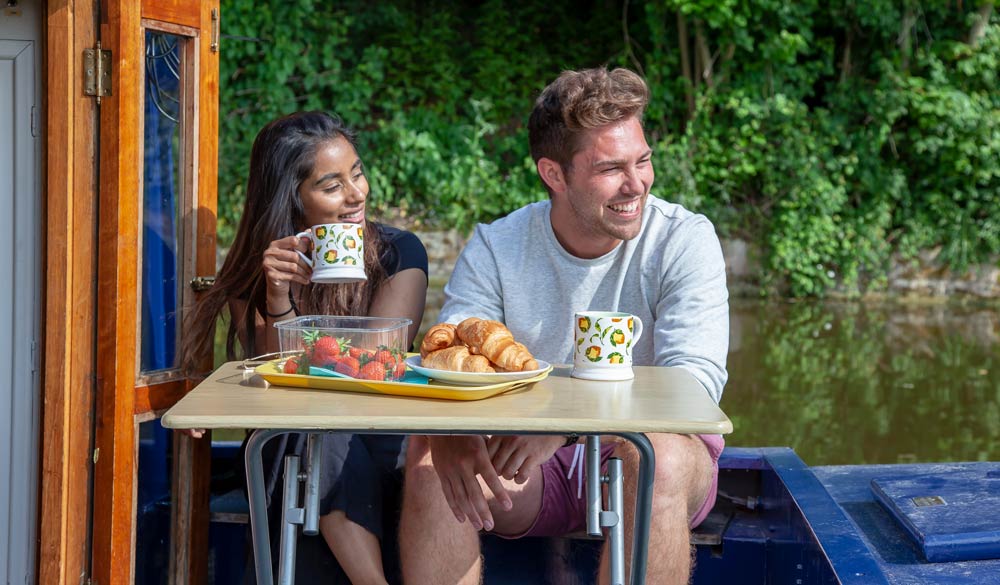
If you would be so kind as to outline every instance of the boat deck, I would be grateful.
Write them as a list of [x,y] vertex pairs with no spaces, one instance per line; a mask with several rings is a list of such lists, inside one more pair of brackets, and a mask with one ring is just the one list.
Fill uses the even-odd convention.
[[[969,486],[969,490],[979,490],[985,501],[991,493],[995,498],[1000,492],[1000,462],[975,462],[970,463],[825,466],[811,468],[814,474],[856,528],[858,534],[872,552],[872,557],[881,569],[888,583],[906,585],[918,583],[941,584],[977,584],[1000,583],[1000,559],[942,562],[931,563],[924,560],[919,548],[909,535],[875,498],[871,488],[871,480],[877,478],[902,478],[933,474],[943,476],[953,473],[975,471],[982,477],[996,477],[986,482],[976,482]],[[1000,525],[1000,510],[986,504],[981,511],[983,517],[992,517],[996,525]]]

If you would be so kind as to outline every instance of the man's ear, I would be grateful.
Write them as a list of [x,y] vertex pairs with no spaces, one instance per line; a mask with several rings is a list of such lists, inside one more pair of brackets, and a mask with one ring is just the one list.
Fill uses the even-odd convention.
[[562,167],[557,161],[543,157],[537,161],[536,165],[537,171],[541,179],[553,193],[560,193],[566,190],[567,181]]

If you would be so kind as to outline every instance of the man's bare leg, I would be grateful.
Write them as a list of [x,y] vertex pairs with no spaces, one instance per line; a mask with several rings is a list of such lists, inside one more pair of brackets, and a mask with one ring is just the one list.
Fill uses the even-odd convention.
[[[691,561],[689,519],[702,505],[711,487],[713,467],[707,448],[701,439],[692,435],[662,434],[649,434],[649,438],[654,448],[656,463],[646,582],[652,584],[686,584],[690,581]],[[623,460],[624,483],[626,583],[630,577],[636,489],[638,472],[639,454],[631,443],[623,442],[615,450],[615,456]],[[602,551],[598,583],[605,585],[609,582],[609,555],[606,545]]]
[[[408,585],[477,585],[481,582],[482,562],[479,545],[479,533],[468,521],[459,523],[445,500],[437,473],[433,468],[426,437],[413,436],[410,440],[404,477],[404,495],[399,537],[404,583]],[[516,535],[527,531],[534,523],[541,505],[543,481],[541,468],[536,468],[523,484],[500,478],[513,503],[512,510],[503,510],[481,478],[479,480],[495,522],[494,531],[499,534]]]
[[320,518],[320,531],[350,581],[355,585],[383,585],[387,583],[384,572],[379,541],[373,534],[363,527],[347,518],[343,511],[335,511]]
[[404,474],[403,507],[399,532],[400,553],[404,584],[479,585],[481,577],[481,557],[478,531],[468,522],[458,523],[445,499],[438,476],[432,465],[429,446],[425,436],[411,436],[408,448],[406,467]]

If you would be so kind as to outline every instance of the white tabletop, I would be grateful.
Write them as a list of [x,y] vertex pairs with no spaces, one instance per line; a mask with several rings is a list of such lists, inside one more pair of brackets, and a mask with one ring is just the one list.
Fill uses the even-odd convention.
[[680,433],[723,434],[732,432],[732,424],[696,379],[681,368],[635,367],[635,379],[622,382],[594,382],[569,377],[570,366],[556,366],[547,379],[528,387],[478,401],[460,401],[379,395],[340,391],[300,389],[271,386],[259,376],[243,369],[241,362],[227,362],[165,413],[161,423],[168,428],[253,428],[420,432],[504,431],[569,433],[665,432]]

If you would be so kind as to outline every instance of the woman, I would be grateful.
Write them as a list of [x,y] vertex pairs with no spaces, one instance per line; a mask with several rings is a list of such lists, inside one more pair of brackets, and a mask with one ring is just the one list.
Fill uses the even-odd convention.
[[[190,349],[184,365],[193,367],[194,347],[211,342],[213,325],[225,306],[229,308],[230,320],[226,344],[227,358],[250,357],[278,351],[278,340],[274,322],[303,314],[405,317],[412,320],[407,341],[411,346],[423,314],[427,283],[427,255],[421,242],[410,233],[366,220],[366,203],[370,188],[350,130],[340,120],[320,112],[300,112],[272,121],[259,132],[252,149],[246,199],[236,237],[213,286],[198,303],[189,320]],[[323,442],[323,476],[321,480],[320,532],[350,581],[355,584],[386,583],[379,543],[382,532],[382,486],[398,488],[405,442],[398,436],[325,434]],[[313,284],[310,280],[311,268],[301,260],[296,250],[309,252],[309,240],[294,235],[312,226],[325,223],[355,223],[363,225],[366,281],[349,284]],[[277,461],[304,441],[293,438],[272,441],[271,456]],[[281,509],[273,503],[281,497],[277,492],[272,499],[273,513]],[[265,469],[280,468],[265,461]],[[268,484],[282,485],[270,478]]]

